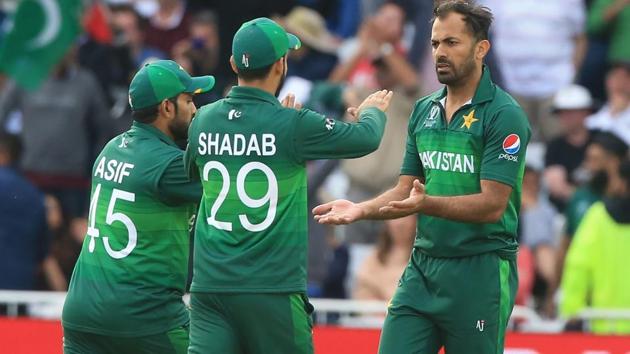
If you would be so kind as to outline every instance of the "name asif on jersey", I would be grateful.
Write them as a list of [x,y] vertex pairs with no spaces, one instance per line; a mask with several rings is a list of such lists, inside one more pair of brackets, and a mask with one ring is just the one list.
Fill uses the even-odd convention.
[[518,157],[516,155],[520,149],[520,137],[516,134],[510,134],[503,140],[502,146],[504,153],[499,155],[498,159],[504,159],[516,162],[518,162]]

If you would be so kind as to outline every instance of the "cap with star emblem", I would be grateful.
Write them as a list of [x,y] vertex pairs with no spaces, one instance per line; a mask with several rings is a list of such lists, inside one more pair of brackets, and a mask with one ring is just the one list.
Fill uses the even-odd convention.
[[183,93],[197,94],[206,92],[213,88],[216,79],[212,76],[191,77],[179,64],[171,60],[159,60],[144,65],[136,74],[132,80],[129,90],[129,102],[132,110],[138,110],[159,104],[165,99],[171,98]]
[[235,63],[239,70],[251,70],[261,68],[272,64],[286,54],[289,49],[296,50],[300,48],[301,44],[300,40],[295,35],[288,33],[278,24],[269,18],[261,17],[244,23],[236,33],[233,38],[232,53]]

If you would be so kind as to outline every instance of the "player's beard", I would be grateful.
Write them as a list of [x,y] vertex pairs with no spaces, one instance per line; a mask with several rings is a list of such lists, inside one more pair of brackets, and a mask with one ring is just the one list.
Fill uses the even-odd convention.
[[275,95],[277,98],[284,84],[288,70],[286,62],[286,57],[285,59],[285,64],[283,68],[283,73],[282,77],[281,77],[277,88],[275,92]]
[[177,103],[175,111],[176,115],[174,119],[170,122],[168,126],[171,133],[175,139],[175,141],[182,140],[186,140],[188,137],[188,130],[191,119],[186,119],[182,116],[185,112],[178,110]]
[[[469,56],[464,63],[463,62],[460,66],[456,66],[451,62],[446,59],[438,59],[435,66],[437,77],[439,82],[448,86],[459,86],[467,80],[470,75],[474,72],[476,65],[474,58],[474,47]],[[437,65],[440,64],[447,64],[451,68],[450,72],[441,74],[438,70]]]

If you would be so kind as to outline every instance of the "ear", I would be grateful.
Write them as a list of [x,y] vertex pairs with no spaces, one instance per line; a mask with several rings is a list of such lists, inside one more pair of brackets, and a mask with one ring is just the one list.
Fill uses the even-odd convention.
[[232,69],[232,71],[236,74],[238,74],[238,69],[234,60],[234,58],[232,54],[230,57],[230,65]]
[[489,41],[487,40],[481,40],[477,45],[476,54],[475,52],[476,59],[481,60],[479,61],[483,60],[488,53],[490,49],[491,45]]
[[274,63],[274,68],[275,72],[280,74],[281,76],[284,72],[285,60],[286,60],[284,56],[283,56]]
[[158,114],[160,114],[165,117],[168,117],[171,112],[174,112],[174,107],[173,109],[171,102],[168,100],[166,99],[162,101],[159,106],[159,110]]

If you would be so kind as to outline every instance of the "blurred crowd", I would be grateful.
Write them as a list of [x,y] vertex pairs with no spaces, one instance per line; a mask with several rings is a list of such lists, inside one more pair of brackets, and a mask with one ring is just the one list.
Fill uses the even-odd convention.
[[[129,81],[141,65],[159,58],[172,58],[193,75],[215,75],[218,85],[209,93],[194,97],[198,107],[221,98],[237,80],[228,65],[232,36],[242,22],[261,15],[275,19],[301,39],[304,47],[289,54],[288,73],[279,98],[291,92],[307,107],[338,119],[345,119],[345,107],[354,106],[375,89],[389,89],[395,92],[380,150],[363,158],[340,161],[315,161],[308,165],[310,206],[341,197],[358,202],[376,195],[396,184],[402,160],[409,116],[417,99],[439,88],[431,56],[430,37],[433,0],[234,0],[230,1],[174,0],[111,0],[86,2],[83,18],[83,33],[38,89],[26,91],[0,72],[0,278],[0,289],[66,290],[86,231],[91,167],[104,142],[129,128],[132,119],[127,94]],[[528,115],[534,136],[529,148],[522,192],[519,265],[520,287],[516,304],[533,307],[542,317],[570,319],[568,329],[582,328],[575,317],[584,307],[630,308],[630,278],[623,275],[630,263],[630,178],[628,147],[630,131],[630,0],[481,0],[495,15],[491,36],[492,49],[486,61],[495,82],[512,94]],[[333,229],[310,221],[308,296],[389,301],[408,260],[415,234],[415,217],[386,221],[366,221]],[[619,321],[591,326],[598,333],[630,333],[628,322]],[[9,0],[0,6],[0,21],[6,21],[17,2]]]

